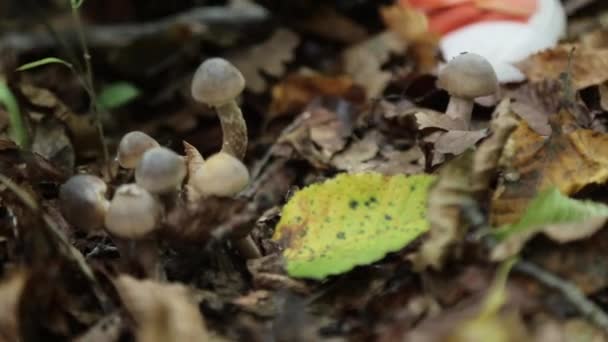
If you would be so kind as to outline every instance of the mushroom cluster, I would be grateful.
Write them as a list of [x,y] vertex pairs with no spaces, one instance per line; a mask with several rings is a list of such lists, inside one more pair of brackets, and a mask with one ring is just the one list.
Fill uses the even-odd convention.
[[[79,229],[90,231],[104,227],[115,241],[122,255],[137,258],[138,250],[145,247],[149,251],[149,242],[154,240],[154,233],[162,227],[163,215],[167,195],[175,195],[171,199],[181,198],[184,180],[188,177],[188,185],[198,194],[188,200],[194,200],[211,196],[233,197],[243,190],[249,182],[249,171],[242,161],[247,150],[247,127],[236,99],[244,89],[245,81],[239,70],[222,58],[212,58],[203,62],[196,71],[192,83],[192,95],[194,99],[215,109],[220,120],[223,136],[222,150],[204,160],[197,151],[198,160],[190,160],[161,145],[153,138],[142,132],[136,131],[126,134],[119,143],[116,160],[122,168],[134,171],[134,183],[119,185],[110,201],[105,198],[109,188],[104,181],[93,175],[75,175],[61,186],[59,197],[62,213],[68,222]],[[247,236],[248,246],[254,242]],[[235,246],[242,245],[242,241],[235,241]],[[157,271],[148,268],[149,273]],[[188,148],[193,147],[185,142]]]

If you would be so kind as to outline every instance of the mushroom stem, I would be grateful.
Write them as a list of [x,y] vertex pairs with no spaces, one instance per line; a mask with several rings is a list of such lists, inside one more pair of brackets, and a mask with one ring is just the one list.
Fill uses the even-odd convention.
[[235,100],[233,100],[216,107],[222,128],[223,138],[222,150],[221,151],[232,155],[240,160],[244,158],[246,153],[248,140],[247,131],[247,127],[240,109]]
[[461,97],[455,96],[451,96],[445,113],[449,118],[455,119],[462,120],[467,131],[469,129],[474,103],[474,101],[470,99],[466,99]]
[[257,245],[254,241],[252,237],[248,233],[245,237],[236,239],[231,239],[235,247],[239,252],[244,259],[254,259],[262,257],[261,252]]
[[159,257],[158,244],[155,240],[150,238],[139,240],[125,239],[117,237],[113,237],[114,242],[117,247],[127,271],[141,271],[145,277],[161,281],[166,280],[166,276]]

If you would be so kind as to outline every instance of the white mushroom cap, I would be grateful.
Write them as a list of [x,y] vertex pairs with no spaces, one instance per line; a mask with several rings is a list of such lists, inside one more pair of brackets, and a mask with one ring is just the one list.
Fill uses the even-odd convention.
[[147,191],[136,184],[128,184],[121,186],[117,189],[111,202],[105,217],[105,223],[106,229],[112,234],[124,238],[138,239],[150,233],[156,228],[160,218],[161,210],[160,206],[155,198]]
[[117,160],[121,167],[129,169],[135,169],[144,153],[151,148],[158,147],[159,145],[157,141],[145,133],[138,131],[132,131],[123,136],[119,144],[117,154]]
[[245,86],[245,82],[244,78],[239,70],[226,60],[221,58],[212,58],[206,60],[199,66],[194,75],[191,87],[191,92],[194,99],[214,107],[218,107],[235,99],[243,90]]
[[108,202],[105,196],[107,189],[105,182],[96,176],[81,174],[72,177],[60,187],[59,194],[60,208],[64,216],[68,222],[78,228],[89,231],[103,227],[104,217],[108,207]]
[[156,147],[150,149],[145,152],[136,168],[135,173],[136,183],[148,191],[155,194],[166,193],[174,191],[180,187],[182,182],[186,175],[186,167],[184,158],[166,147]]
[[437,84],[441,88],[447,91],[450,95],[466,99],[473,99],[477,97],[492,95],[496,92],[498,84],[497,76],[491,64],[483,57],[473,53],[463,53],[454,58],[439,72]]
[[246,187],[249,182],[249,173],[245,165],[238,159],[227,153],[220,152],[209,157],[200,168],[192,177],[190,183],[195,189],[199,193],[203,196],[215,196],[230,197],[236,195]]

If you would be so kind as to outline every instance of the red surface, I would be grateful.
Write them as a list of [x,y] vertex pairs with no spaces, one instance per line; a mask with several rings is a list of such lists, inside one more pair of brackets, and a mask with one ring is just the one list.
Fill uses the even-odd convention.
[[415,8],[424,11],[427,15],[429,19],[429,30],[442,35],[467,25],[479,22],[505,20],[509,21],[526,22],[530,16],[534,13],[537,7],[537,0],[398,0],[402,6]]

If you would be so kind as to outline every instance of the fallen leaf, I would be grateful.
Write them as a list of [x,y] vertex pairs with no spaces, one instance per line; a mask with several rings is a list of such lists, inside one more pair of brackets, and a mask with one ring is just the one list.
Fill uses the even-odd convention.
[[[564,131],[556,124],[550,137],[544,137],[533,131],[526,123],[522,121],[506,143],[503,163],[506,169],[506,176],[501,177],[492,201],[491,216],[492,224],[496,226],[516,222],[527,206],[528,202],[539,192],[553,186],[566,195],[572,194],[589,184],[601,183],[608,179],[608,134],[599,133],[588,129],[574,129],[568,132]],[[560,123],[568,122],[570,116],[569,112],[563,110],[556,115]]]
[[[185,141],[183,141],[184,150],[185,156],[185,160],[187,167],[188,171],[187,175],[193,175],[203,164],[205,160],[197,148]],[[192,185],[192,178],[189,176],[184,187],[186,192],[187,198],[190,203],[193,203],[199,200],[202,196],[199,191],[197,191],[195,186]]]
[[443,154],[448,154],[459,155],[468,149],[474,146],[482,139],[487,136],[488,132],[485,128],[481,130],[473,131],[449,131],[444,133],[435,141],[434,146],[436,151]]
[[20,89],[24,96],[33,104],[39,108],[43,108],[53,113],[54,117],[63,122],[68,128],[73,145],[78,155],[84,157],[91,157],[96,156],[100,153],[99,137],[92,115],[77,115],[51,92],[45,89],[26,84],[22,84]]
[[503,260],[518,253],[523,247],[525,243],[535,235],[542,232],[554,241],[564,243],[589,237],[602,227],[608,218],[608,206],[600,203],[571,199],[563,195],[555,188],[551,188],[542,192],[531,202],[519,221],[513,224],[509,224],[498,228],[491,234],[500,242],[493,249],[491,254],[493,260]]
[[260,73],[263,72],[275,77],[281,77],[285,72],[285,63],[290,62],[294,57],[294,50],[299,44],[299,38],[297,34],[287,29],[280,28],[269,39],[244,51],[239,51],[238,55],[233,56],[228,58],[242,73],[246,81],[246,88],[255,93],[261,93],[265,91],[267,87],[267,82]]
[[439,172],[437,181],[429,191],[427,213],[430,223],[430,229],[427,237],[418,251],[412,258],[416,270],[423,270],[429,267],[440,270],[448,254],[459,255],[464,236],[468,228],[461,218],[461,207],[472,201],[471,194],[471,174],[473,155],[472,151],[468,151],[458,157],[443,165]]
[[513,112],[511,111],[509,99],[505,99],[498,104],[495,110],[494,117],[490,126],[491,132],[491,136],[482,142],[476,151],[473,158],[472,175],[472,185],[475,196],[479,198],[484,198],[490,187],[496,179],[499,162],[502,157],[505,144],[515,129],[517,128],[518,122]]
[[324,96],[335,97],[339,97],[355,103],[361,103],[364,99],[363,90],[354,84],[352,79],[348,76],[327,76],[317,73],[311,73],[302,72],[294,74],[288,75],[272,88],[272,102],[268,111],[272,118],[284,113],[299,112],[315,98]]
[[448,131],[453,130],[465,130],[466,126],[463,120],[452,118],[448,116],[443,113],[430,110],[418,111],[420,112],[415,113],[416,120],[419,129],[432,128],[436,128]]
[[311,105],[308,109],[297,118],[293,127],[283,133],[278,139],[278,146],[288,145],[296,151],[299,156],[306,159],[313,165],[319,168],[327,168],[329,161],[335,154],[343,149],[347,145],[347,140],[353,132],[358,113],[354,111],[348,105],[337,105],[336,111],[317,105]]
[[349,147],[334,155],[330,162],[338,169],[345,171],[366,171],[364,168],[365,163],[375,157],[378,153],[380,149],[379,144],[381,137],[377,131],[370,131],[360,140],[352,142]]
[[409,6],[396,4],[391,6],[381,7],[380,12],[383,20],[389,29],[398,34],[402,39],[410,44],[410,49],[413,56],[416,61],[419,73],[429,73],[437,66],[439,53],[437,53],[439,40],[439,36],[433,33],[429,32],[429,28],[427,16],[422,12],[417,10]]
[[160,283],[150,280],[138,280],[126,275],[117,277],[114,283],[124,305],[137,324],[136,335],[137,340],[142,342],[169,341],[206,341],[208,337],[203,318],[187,287],[178,283],[166,284]]
[[375,173],[343,174],[323,183],[311,185],[297,192],[283,208],[282,217],[276,228],[273,238],[284,248],[283,255],[286,260],[286,268],[289,276],[322,279],[328,276],[345,272],[358,265],[365,265],[380,259],[390,252],[399,250],[428,229],[425,209],[427,190],[434,180],[431,175],[395,176],[385,176]]
[[539,134],[547,136],[551,134],[551,127],[549,123],[549,117],[560,110],[562,99],[561,95],[562,93],[563,83],[559,80],[545,80],[535,83],[526,83],[512,90],[506,90],[505,97],[512,99],[510,109],[527,122],[530,127]]
[[342,57],[344,61],[344,70],[352,79],[357,84],[365,88],[366,92],[367,98],[376,98],[382,93],[392,78],[392,73],[382,70],[383,63],[387,63],[391,54],[403,54],[407,48],[407,44],[394,32],[387,31],[376,35],[367,40],[352,46],[344,51]]
[[325,38],[348,44],[352,44],[361,41],[367,37],[367,32],[366,28],[357,22],[345,15],[328,6],[322,6],[313,11],[312,15],[306,17],[301,21],[296,22],[296,26],[300,29],[310,32]]
[[0,305],[2,306],[2,310],[0,310],[0,341],[3,342],[20,341],[18,316],[19,318],[19,302],[26,283],[27,275],[25,272],[21,271],[5,277],[0,284]]
[[591,238],[579,240],[568,243],[560,243],[554,242],[548,239],[533,239],[527,243],[526,256],[526,260],[535,263],[547,271],[571,282],[579,288],[586,295],[596,294],[600,291],[608,286],[608,230],[602,229],[597,232]]
[[558,79],[561,73],[568,69],[568,63],[570,59],[570,55],[572,52],[571,76],[576,90],[603,83],[608,80],[608,49],[604,48],[599,49],[573,44],[562,44],[550,49],[539,52],[516,64],[516,65],[525,75],[532,82],[540,82],[546,79]]
[[426,110],[415,113],[416,121],[420,130],[431,128],[440,129],[448,132],[433,132],[425,137],[425,141],[433,143],[435,149],[434,153],[459,155],[468,149],[474,146],[482,139],[487,136],[488,132],[486,129],[471,131],[467,130],[465,124],[462,120],[452,118],[442,113],[429,110]]
[[71,174],[75,164],[75,153],[74,148],[68,136],[64,125],[52,117],[47,120],[43,120],[36,125],[35,133],[31,148],[32,151],[40,155],[51,162],[57,167],[67,174]]

